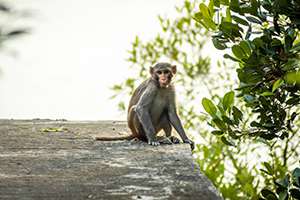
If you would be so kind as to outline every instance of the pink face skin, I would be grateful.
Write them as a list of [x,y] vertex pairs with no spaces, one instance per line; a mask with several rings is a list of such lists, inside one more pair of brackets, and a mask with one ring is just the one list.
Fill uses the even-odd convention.
[[169,77],[168,77],[170,73],[170,71],[168,70],[158,70],[156,71],[156,75],[157,75],[159,79],[158,78],[160,85],[160,87],[164,87],[163,88],[167,86],[169,82]]

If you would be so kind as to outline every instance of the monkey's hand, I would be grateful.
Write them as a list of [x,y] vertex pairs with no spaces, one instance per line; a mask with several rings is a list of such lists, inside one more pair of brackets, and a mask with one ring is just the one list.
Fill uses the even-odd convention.
[[180,139],[176,138],[178,137],[172,136],[168,138],[173,142],[171,143],[180,143]]
[[192,140],[188,139],[183,141],[185,143],[189,143],[191,147],[192,152],[195,148],[195,144]]

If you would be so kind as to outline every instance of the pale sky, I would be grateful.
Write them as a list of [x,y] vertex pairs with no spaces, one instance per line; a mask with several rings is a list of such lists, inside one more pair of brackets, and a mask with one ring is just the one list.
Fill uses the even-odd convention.
[[131,43],[137,34],[144,41],[154,38],[161,29],[157,15],[166,15],[173,19],[178,14],[173,5],[181,6],[185,1],[181,0],[88,0],[8,0],[13,9],[31,10],[34,15],[31,19],[21,20],[17,24],[31,27],[31,33],[6,44],[10,47],[18,51],[19,55],[17,59],[1,54],[0,68],[2,72],[0,79],[0,118],[28,119],[37,118],[42,118],[76,120],[126,120],[126,115],[119,116],[117,109],[117,101],[108,100],[114,93],[107,88],[119,83],[131,76],[129,68],[130,63],[124,61],[129,55],[125,50],[131,50]]

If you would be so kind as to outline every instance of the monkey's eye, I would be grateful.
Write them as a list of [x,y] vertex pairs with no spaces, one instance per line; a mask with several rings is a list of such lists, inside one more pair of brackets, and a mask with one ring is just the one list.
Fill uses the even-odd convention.
[[162,71],[157,71],[157,72],[160,76],[162,73]]
[[170,72],[167,70],[165,70],[164,73],[167,74]]

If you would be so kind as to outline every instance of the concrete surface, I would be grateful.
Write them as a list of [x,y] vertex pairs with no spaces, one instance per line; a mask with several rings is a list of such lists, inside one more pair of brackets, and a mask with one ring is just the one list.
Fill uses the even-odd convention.
[[[194,199],[207,200],[222,199],[220,194],[205,176],[193,159],[189,144],[180,144],[153,146],[141,141],[94,141],[91,136],[100,134],[107,135],[114,135],[123,130],[129,132],[125,122],[113,122],[109,121],[87,122],[36,120],[0,120],[0,199],[20,199],[24,200],[39,199]],[[41,132],[40,129],[60,128],[62,127],[69,129],[56,132]]]

